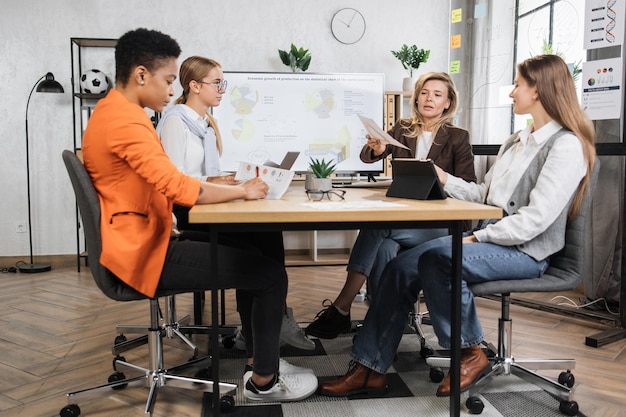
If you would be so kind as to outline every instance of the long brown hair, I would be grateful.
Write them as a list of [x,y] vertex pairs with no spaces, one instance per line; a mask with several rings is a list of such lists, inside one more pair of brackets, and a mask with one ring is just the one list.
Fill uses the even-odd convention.
[[583,152],[587,165],[587,174],[581,181],[570,209],[570,218],[576,214],[580,208],[584,194],[589,186],[590,178],[595,160],[595,130],[591,121],[579,104],[573,79],[565,62],[556,55],[540,55],[529,59],[517,65],[518,72],[526,81],[530,87],[536,87],[539,101],[549,116],[563,127],[573,132],[582,144]]
[[408,130],[407,136],[416,138],[420,136],[426,127],[423,117],[420,112],[417,103],[418,97],[426,82],[433,80],[441,81],[445,83],[448,89],[448,97],[450,104],[448,108],[444,110],[441,116],[436,122],[432,130],[433,138],[436,137],[438,129],[445,125],[453,125],[455,115],[458,104],[458,95],[454,83],[449,75],[444,72],[429,72],[420,76],[415,85],[411,100],[411,118],[407,119],[403,119],[399,122]]
[[[191,56],[182,62],[179,72],[179,80],[183,90],[182,94],[175,100],[175,104],[186,104],[190,89],[189,83],[194,80],[198,81],[205,77],[213,68],[217,67],[221,68],[221,65],[216,61],[212,59],[200,56]],[[222,153],[222,141],[220,132],[215,119],[209,112],[206,113],[210,126],[214,129],[216,136],[216,146],[220,157]]]

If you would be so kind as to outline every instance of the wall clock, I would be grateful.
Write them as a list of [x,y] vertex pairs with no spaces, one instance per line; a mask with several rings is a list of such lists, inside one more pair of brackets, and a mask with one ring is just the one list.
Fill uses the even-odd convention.
[[331,23],[331,30],[334,37],[340,42],[346,44],[353,44],[359,41],[363,36],[366,29],[366,25],[364,17],[358,10],[351,8],[344,8],[337,11],[332,18]]

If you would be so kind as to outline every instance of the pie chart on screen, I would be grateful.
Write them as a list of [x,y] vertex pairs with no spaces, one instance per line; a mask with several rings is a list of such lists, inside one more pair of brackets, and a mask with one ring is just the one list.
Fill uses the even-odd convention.
[[234,86],[230,94],[230,103],[235,110],[235,114],[250,114],[258,101],[258,91],[254,90],[248,85]]
[[255,129],[253,123],[248,120],[244,119],[239,119],[234,122],[234,126],[231,129],[231,134],[237,141],[246,142],[250,141],[254,137]]

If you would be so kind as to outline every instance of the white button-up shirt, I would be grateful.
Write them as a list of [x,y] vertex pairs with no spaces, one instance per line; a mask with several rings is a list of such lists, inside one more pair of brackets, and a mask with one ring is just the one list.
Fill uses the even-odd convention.
[[[218,174],[219,170],[219,155],[216,146],[216,139],[214,130],[209,128],[212,135],[208,135],[204,140],[208,143],[203,144],[203,139],[192,133],[184,121],[179,117],[173,115],[164,121],[160,134],[161,141],[166,153],[181,172],[198,179],[202,181],[206,180],[207,176],[214,176]],[[212,146],[214,150],[215,161],[209,165],[215,165],[215,172],[205,172],[205,153],[204,146]],[[189,117],[197,121],[203,126],[208,126],[208,119],[201,116],[188,106],[183,104],[181,106]]]
[[[529,205],[520,208],[516,214],[508,216],[496,223],[474,233],[479,242],[489,242],[507,246],[522,244],[529,241],[543,232],[552,224],[567,205],[587,171],[587,167],[580,140],[570,132],[556,140],[543,166],[535,186],[530,192]],[[495,163],[486,175],[483,184],[468,183],[459,178],[449,175],[444,189],[450,196],[466,200],[484,203],[499,207],[506,211],[508,203],[517,185],[538,152],[545,144],[561,127],[558,123],[552,121],[535,132],[531,132],[531,125],[521,131],[516,142],[503,153],[501,148]]]

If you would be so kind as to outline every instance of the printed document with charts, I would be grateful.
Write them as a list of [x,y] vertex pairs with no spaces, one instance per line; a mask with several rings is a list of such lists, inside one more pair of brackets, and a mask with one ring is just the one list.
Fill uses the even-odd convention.
[[256,177],[260,178],[269,185],[269,191],[266,199],[280,199],[284,194],[290,185],[294,175],[293,171],[270,166],[257,164],[249,162],[240,161],[237,173],[235,179],[245,181]]
[[410,149],[408,147],[398,141],[383,130],[370,118],[365,117],[361,115],[358,115],[363,125],[367,131],[370,136],[380,139],[383,144],[389,144],[406,149]]

